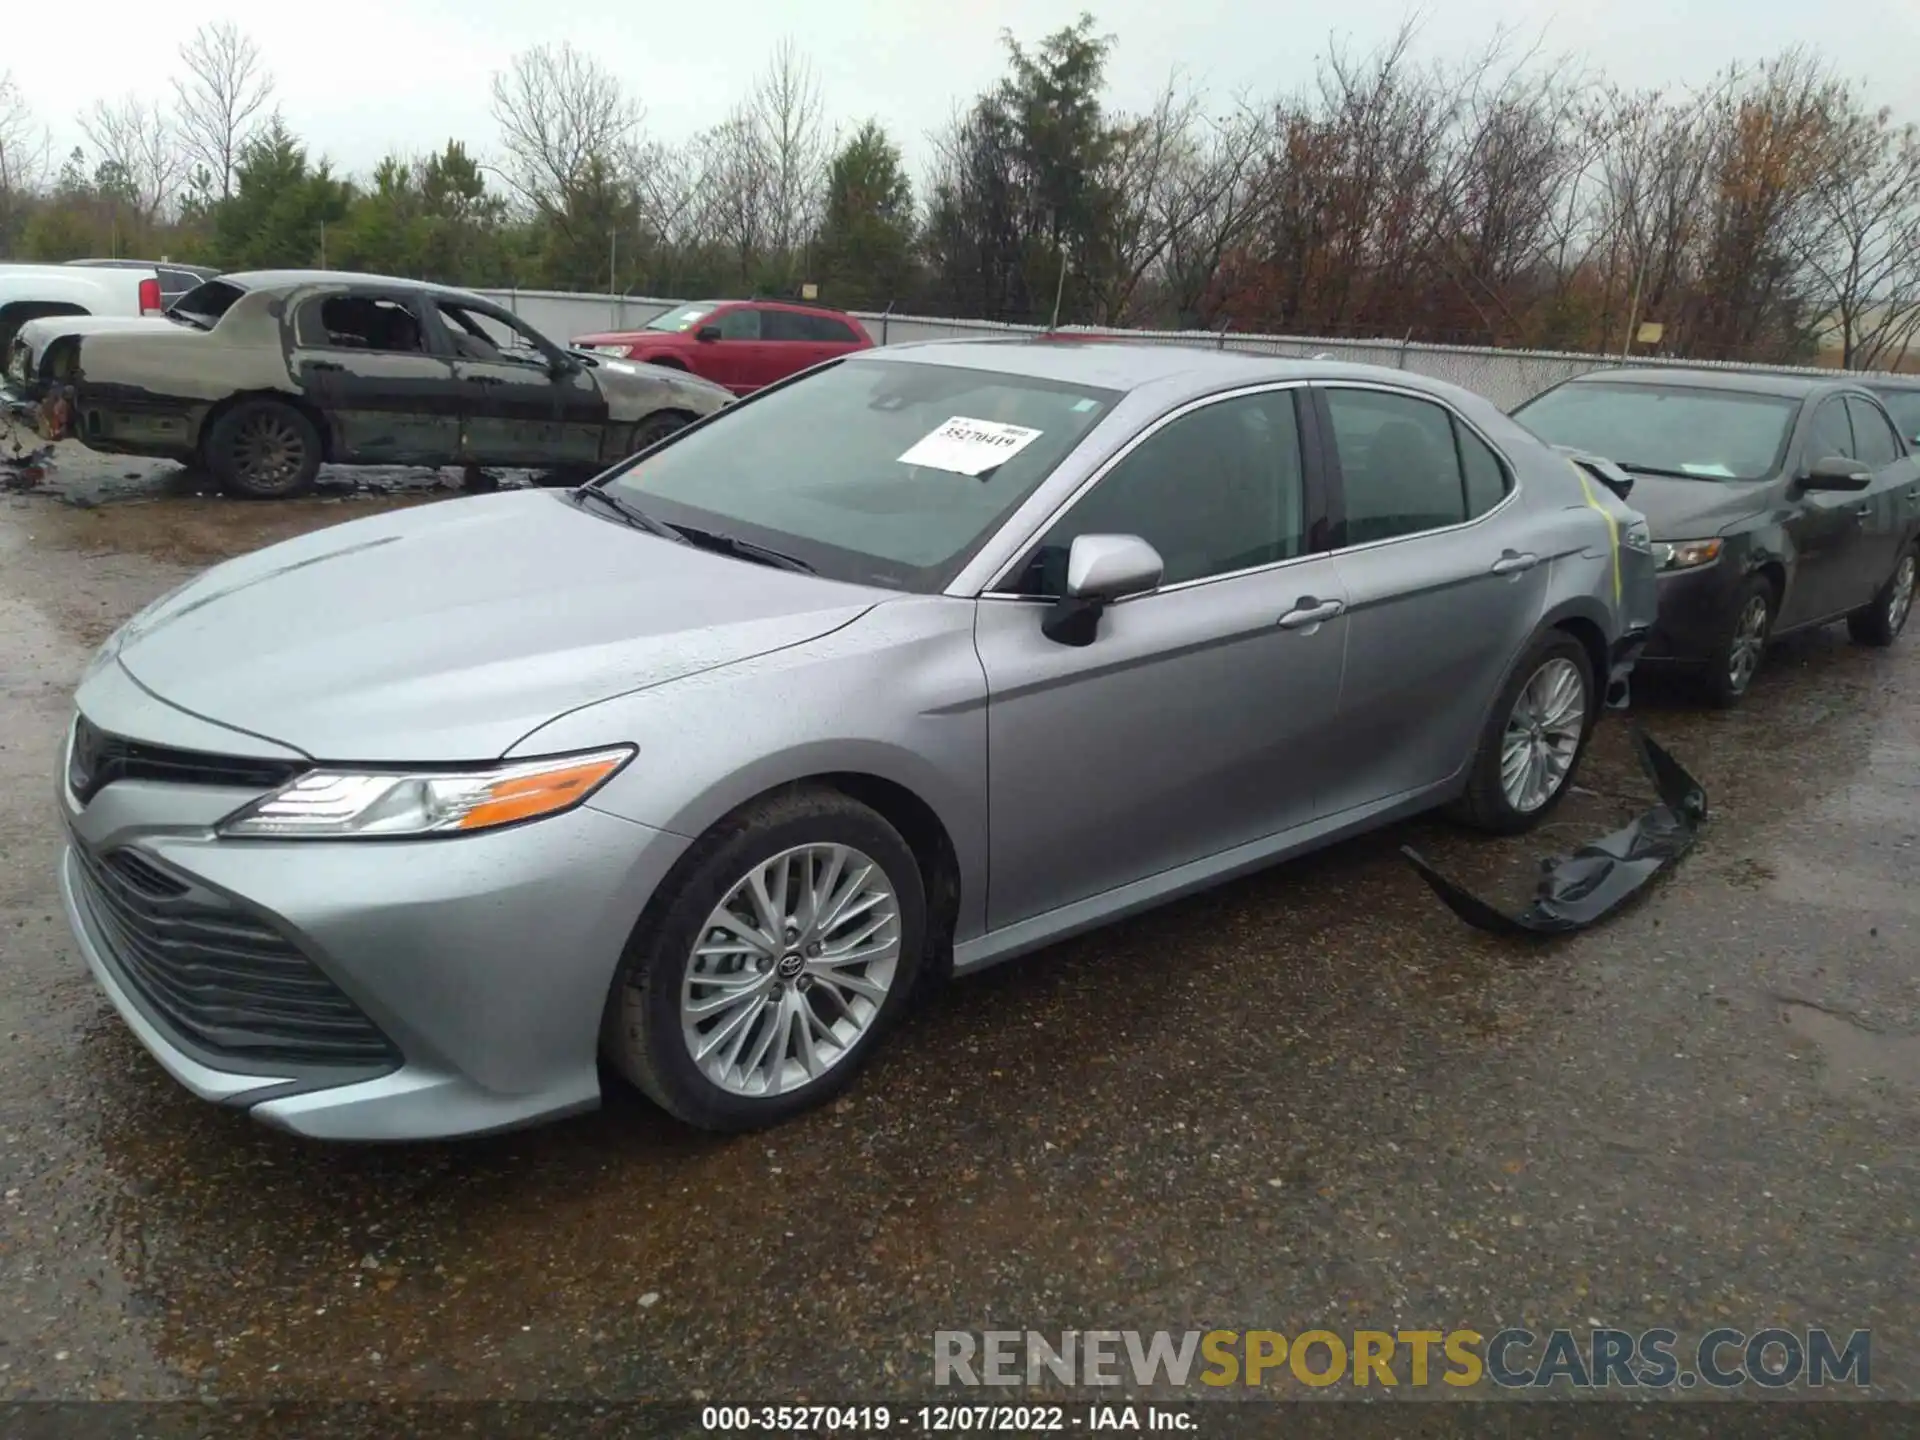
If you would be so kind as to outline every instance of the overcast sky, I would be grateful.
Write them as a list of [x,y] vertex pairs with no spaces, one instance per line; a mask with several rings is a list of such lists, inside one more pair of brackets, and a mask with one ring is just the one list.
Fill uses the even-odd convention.
[[[0,72],[10,71],[63,151],[81,138],[74,118],[98,99],[167,95],[175,46],[205,20],[232,19],[253,36],[274,76],[283,115],[314,151],[350,171],[366,171],[388,151],[425,152],[456,136],[484,153],[494,150],[488,77],[524,47],[567,39],[611,68],[645,104],[650,133],[677,141],[716,121],[746,90],[779,36],[789,33],[815,64],[832,119],[880,118],[903,144],[916,171],[927,150],[925,135],[1003,71],[1002,26],[1031,42],[1089,9],[1118,42],[1109,70],[1111,99],[1120,106],[1145,103],[1176,64],[1223,96],[1244,89],[1267,95],[1308,83],[1331,37],[1361,50],[1384,41],[1415,9],[1409,0],[1342,0],[1336,5],[1287,0],[1114,0],[1094,6],[1070,0],[658,0],[338,0],[289,7],[174,0],[163,6],[94,0],[81,31],[67,6],[22,0],[9,5]],[[1899,0],[1430,0],[1420,9],[1422,54],[1454,57],[1480,48],[1501,24],[1628,84],[1700,85],[1733,60],[1758,60],[1796,43],[1816,46],[1879,102],[1919,120],[1920,2]]]

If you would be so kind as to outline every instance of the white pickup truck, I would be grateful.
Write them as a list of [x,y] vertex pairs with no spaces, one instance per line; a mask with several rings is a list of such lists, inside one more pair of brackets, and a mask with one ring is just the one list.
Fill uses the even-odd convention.
[[0,263],[0,358],[5,356],[19,327],[28,320],[45,316],[76,315],[132,318],[161,315],[175,299],[219,272],[201,267],[168,262],[90,258],[57,264]]

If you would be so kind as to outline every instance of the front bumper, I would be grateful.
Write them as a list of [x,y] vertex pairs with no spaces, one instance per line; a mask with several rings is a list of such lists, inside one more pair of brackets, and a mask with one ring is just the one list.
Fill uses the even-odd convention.
[[[488,835],[398,842],[236,841],[212,838],[211,823],[244,801],[245,794],[194,785],[127,780],[108,785],[83,809],[59,786],[70,839],[59,870],[66,916],[89,967],[127,1024],[174,1078],[201,1098],[246,1110],[265,1123],[311,1137],[341,1140],[417,1140],[499,1131],[589,1108],[599,1103],[598,1040],[604,1007],[623,947],[641,908],[689,842],[589,808]],[[225,1046],[260,995],[299,988],[279,971],[251,976],[216,927],[211,951],[181,955],[179,931],[144,936],[114,918],[91,863],[111,855],[227,905],[251,933],[276,934],[316,972],[311,985],[335,990],[391,1050],[385,1063],[260,1055]],[[153,955],[175,968],[156,974]]]
[[1733,593],[1742,576],[1723,556],[1714,563],[1691,570],[1668,572],[1659,578],[1659,613],[1641,659],[1647,665],[1697,665],[1711,661],[1722,643]]

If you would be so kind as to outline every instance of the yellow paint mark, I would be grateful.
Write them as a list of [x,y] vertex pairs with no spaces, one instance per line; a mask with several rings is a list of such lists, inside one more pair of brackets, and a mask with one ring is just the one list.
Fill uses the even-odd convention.
[[1578,478],[1587,504],[1601,514],[1608,524],[1613,578],[1614,597],[1617,606],[1622,602],[1623,588],[1618,523],[1613,514],[1598,501],[1591,488],[1591,483],[1585,469],[1569,458],[1568,463]]

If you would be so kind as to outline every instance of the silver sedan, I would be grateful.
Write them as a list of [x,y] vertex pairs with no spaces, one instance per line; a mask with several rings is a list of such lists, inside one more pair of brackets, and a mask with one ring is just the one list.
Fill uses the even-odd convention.
[[597,1104],[602,1059],[685,1122],[725,1130],[776,1123],[838,1091],[930,977],[966,972],[1436,805],[1496,833],[1535,826],[1563,798],[1606,697],[1621,685],[1656,601],[1644,525],[1591,468],[1549,449],[1473,394],[1396,371],[1149,346],[945,343],[872,351],[825,365],[685,429],[580,490],[478,496],[346,523],[216,567],[134,618],[104,646],[83,681],[58,790],[67,917],[99,984],[164,1067],[196,1094],[307,1136],[409,1139],[512,1128]]

